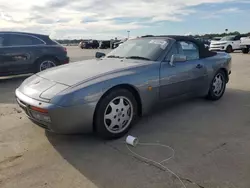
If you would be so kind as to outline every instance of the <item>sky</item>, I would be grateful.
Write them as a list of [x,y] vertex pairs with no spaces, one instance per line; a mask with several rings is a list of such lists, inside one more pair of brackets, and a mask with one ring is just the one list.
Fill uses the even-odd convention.
[[221,33],[228,29],[229,31],[250,32],[250,24],[249,20],[250,6],[250,0],[42,0],[38,1],[30,0],[0,0],[0,31],[19,31],[32,32],[50,35],[51,38],[58,39],[99,39],[124,38],[128,36],[128,30],[131,37],[135,37],[150,34],[157,35],[172,34],[183,35],[192,34]]

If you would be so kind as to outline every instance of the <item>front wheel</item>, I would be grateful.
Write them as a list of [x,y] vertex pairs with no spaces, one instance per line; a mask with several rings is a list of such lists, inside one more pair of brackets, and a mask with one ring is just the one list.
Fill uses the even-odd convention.
[[231,45],[229,45],[228,47],[227,45],[226,52],[228,53],[232,53],[233,51],[233,49]]
[[103,98],[98,105],[96,110],[95,121],[95,129],[98,135],[106,139],[112,139],[121,137],[125,135],[128,131],[134,122],[137,116],[137,103],[132,93],[125,89],[117,89],[112,91]]
[[226,76],[224,72],[222,71],[218,71],[220,72],[217,72],[213,79],[211,84],[210,85],[209,91],[207,97],[208,99],[213,100],[219,100],[223,95],[225,91],[226,85]]

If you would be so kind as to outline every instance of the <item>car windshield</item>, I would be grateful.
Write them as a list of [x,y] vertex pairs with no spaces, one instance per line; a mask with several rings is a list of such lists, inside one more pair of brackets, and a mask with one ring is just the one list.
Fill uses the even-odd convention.
[[121,44],[115,49],[108,54],[107,54],[106,58],[121,58],[134,59],[149,60],[153,61],[157,59],[165,49],[168,45],[168,41],[164,39],[163,39],[142,38],[138,39],[129,40]]
[[221,37],[220,41],[233,41],[235,37],[236,36],[226,36],[222,38]]

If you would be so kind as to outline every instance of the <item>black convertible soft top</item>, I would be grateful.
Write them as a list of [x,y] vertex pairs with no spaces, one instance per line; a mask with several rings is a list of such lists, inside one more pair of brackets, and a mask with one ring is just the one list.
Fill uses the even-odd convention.
[[206,48],[204,44],[198,40],[197,40],[194,38],[189,36],[173,35],[156,35],[158,36],[150,35],[145,35],[147,36],[142,36],[142,38],[147,37],[158,38],[156,37],[163,38],[169,38],[173,39],[177,41],[189,41],[195,43],[199,49],[199,52],[200,58],[204,58],[211,57],[217,54],[216,52],[209,51],[208,48]]

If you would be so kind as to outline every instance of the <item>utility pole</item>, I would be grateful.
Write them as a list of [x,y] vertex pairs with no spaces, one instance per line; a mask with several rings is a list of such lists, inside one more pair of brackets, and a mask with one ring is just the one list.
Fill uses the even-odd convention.
[[127,31],[128,35],[128,40],[130,36],[130,31]]

